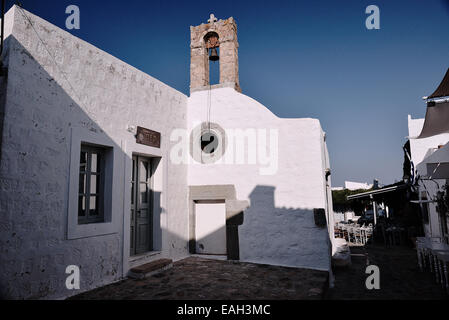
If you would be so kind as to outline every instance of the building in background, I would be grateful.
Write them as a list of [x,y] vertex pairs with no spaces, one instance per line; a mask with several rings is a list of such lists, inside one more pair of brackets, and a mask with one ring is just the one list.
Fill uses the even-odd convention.
[[[344,208],[338,209],[334,207],[334,215],[335,223],[342,222],[342,221],[347,222],[354,221],[352,222],[357,222],[360,217],[360,213],[358,214],[352,210],[348,208]],[[346,190],[353,191],[358,191],[362,192],[364,190],[369,190],[373,188],[374,184],[363,183],[357,182],[345,181],[345,187],[336,187],[332,188],[332,191],[342,191]]]
[[357,190],[368,190],[372,188],[373,188],[373,184],[363,183],[357,182],[345,181],[345,189],[352,190],[352,191]]
[[409,115],[409,130],[411,159],[415,172],[416,182],[418,186],[419,200],[421,207],[425,236],[428,238],[441,239],[442,242],[449,243],[449,222],[447,201],[448,189],[446,186],[449,180],[449,69],[437,90],[431,95],[425,98],[427,105],[426,119],[412,119]]

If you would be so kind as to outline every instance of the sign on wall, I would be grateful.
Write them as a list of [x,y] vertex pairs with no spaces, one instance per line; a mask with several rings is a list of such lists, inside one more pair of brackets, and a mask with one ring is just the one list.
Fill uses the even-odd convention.
[[139,145],[140,144],[152,147],[159,148],[161,147],[161,134],[158,132],[150,130],[145,128],[139,127],[137,127],[136,141]]

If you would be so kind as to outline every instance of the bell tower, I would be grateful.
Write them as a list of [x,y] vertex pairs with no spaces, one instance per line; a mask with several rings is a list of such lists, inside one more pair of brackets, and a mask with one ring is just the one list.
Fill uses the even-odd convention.
[[190,88],[191,92],[209,89],[210,85],[209,61],[219,61],[220,65],[220,77],[219,84],[212,87],[231,87],[240,92],[238,64],[238,50],[239,46],[237,36],[237,26],[235,21],[232,17],[226,20],[217,20],[213,14],[211,14],[207,24],[202,24],[195,27],[191,26],[191,66],[190,70],[191,78]]

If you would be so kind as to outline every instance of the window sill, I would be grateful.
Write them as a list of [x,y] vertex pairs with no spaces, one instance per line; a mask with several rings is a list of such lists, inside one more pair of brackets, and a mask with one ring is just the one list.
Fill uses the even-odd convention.
[[95,223],[83,224],[69,225],[68,232],[68,239],[73,240],[92,237],[98,236],[102,236],[117,233],[115,225],[110,222],[106,222],[104,223]]
[[91,225],[96,224],[102,224],[106,222],[103,220],[93,220],[91,221],[78,221],[78,225],[81,226]]

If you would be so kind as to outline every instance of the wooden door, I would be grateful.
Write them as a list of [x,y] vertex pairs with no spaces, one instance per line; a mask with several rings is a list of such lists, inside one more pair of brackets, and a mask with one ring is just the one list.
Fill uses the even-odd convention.
[[130,232],[131,240],[131,255],[137,255],[148,252],[153,250],[153,215],[152,208],[153,204],[152,197],[152,163],[151,159],[142,157],[134,156],[133,159],[133,165],[131,199],[131,228]]

